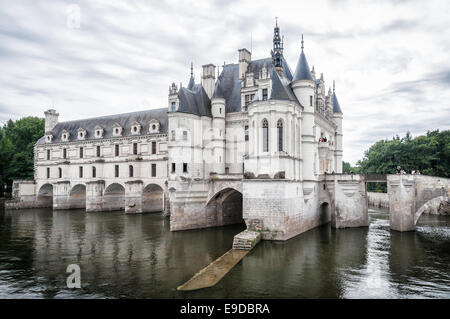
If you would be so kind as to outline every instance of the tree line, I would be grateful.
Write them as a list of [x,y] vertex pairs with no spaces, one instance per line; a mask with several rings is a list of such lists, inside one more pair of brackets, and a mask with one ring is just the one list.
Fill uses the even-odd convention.
[[[381,140],[372,145],[369,149],[365,151],[363,159],[359,160],[354,168],[347,162],[343,162],[343,171],[364,174],[394,174],[396,170],[397,166],[399,166],[408,173],[414,170],[419,170],[421,174],[433,176],[450,177],[450,130],[439,131],[440,130],[429,131],[424,135],[413,138],[408,131],[405,136],[401,138],[397,135],[390,140]],[[377,191],[385,189],[385,184],[383,185],[370,185],[368,189]]]
[[0,197],[11,195],[11,189],[13,180],[20,179],[33,179],[34,173],[34,146],[38,139],[44,136],[45,120],[37,117],[26,117],[16,121],[10,120],[5,124],[0,127]]

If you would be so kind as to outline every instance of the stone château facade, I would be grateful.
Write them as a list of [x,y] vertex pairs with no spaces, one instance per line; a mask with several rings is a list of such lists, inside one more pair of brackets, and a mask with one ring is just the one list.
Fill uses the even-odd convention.
[[[21,196],[35,199],[35,205],[52,206],[56,209],[85,208],[87,212],[124,209],[127,214],[162,210],[169,214],[171,231],[225,225],[245,220],[247,228],[261,232],[264,239],[287,239],[316,226],[331,221],[335,227],[358,226],[367,224],[367,209],[364,184],[357,178],[342,175],[342,113],[334,88],[326,90],[323,74],[317,76],[313,68],[309,67],[302,43],[296,68],[292,71],[283,55],[283,44],[278,25],[274,28],[273,46],[270,56],[264,59],[252,60],[251,52],[246,49],[239,49],[238,62],[217,67],[211,64],[203,65],[202,81],[196,84],[192,71],[188,85],[184,87],[173,84],[169,86],[168,108],[58,123],[58,115],[55,110],[46,111],[45,134],[35,146],[35,183],[17,183]],[[340,214],[359,215],[350,223],[343,223],[336,212],[337,208]],[[339,191],[348,194],[340,199]]]

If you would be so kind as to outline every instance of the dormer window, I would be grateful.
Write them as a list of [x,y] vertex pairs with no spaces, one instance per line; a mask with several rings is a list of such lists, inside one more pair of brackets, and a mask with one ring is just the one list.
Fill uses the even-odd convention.
[[149,123],[149,133],[159,133],[160,128],[160,124],[156,119],[152,119]]
[[86,129],[82,128],[79,128],[78,131],[78,140],[85,140],[86,136]]
[[131,127],[131,134],[134,135],[140,134],[141,127],[140,123],[136,122],[134,122]]
[[61,135],[61,139],[63,142],[67,142],[69,139],[70,134],[67,130],[63,130]]
[[262,100],[265,101],[268,99],[268,89],[266,88],[262,90]]
[[52,133],[48,132],[50,133],[46,133],[45,138],[45,142],[47,143],[51,143],[53,138],[53,137]]
[[98,125],[95,128],[95,138],[102,138],[103,136],[103,131],[104,131],[103,127],[102,127]]
[[121,136],[122,134],[122,126],[120,124],[116,123],[113,126],[113,136]]

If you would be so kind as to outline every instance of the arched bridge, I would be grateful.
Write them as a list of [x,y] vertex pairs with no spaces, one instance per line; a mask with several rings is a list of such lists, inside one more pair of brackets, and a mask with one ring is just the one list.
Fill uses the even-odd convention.
[[415,226],[421,214],[429,210],[436,210],[443,205],[448,205],[450,194],[450,179],[446,178],[420,175],[387,175],[387,181],[389,200],[390,224],[391,229],[399,231],[410,231],[415,230]]

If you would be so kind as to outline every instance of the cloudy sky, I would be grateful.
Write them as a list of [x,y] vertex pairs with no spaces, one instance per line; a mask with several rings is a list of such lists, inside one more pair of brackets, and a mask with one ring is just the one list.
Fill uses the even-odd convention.
[[194,62],[195,76],[199,79],[202,64],[237,63],[237,49],[252,46],[252,59],[269,57],[272,42],[274,19],[278,15],[281,32],[285,37],[285,57],[294,71],[299,53],[301,33],[305,35],[305,50],[310,66],[314,65],[317,74],[323,73],[328,87],[336,79],[336,90],[344,115],[344,160],[355,163],[373,142],[409,131],[415,136],[429,130],[450,128],[450,1],[352,1],[348,0],[322,1],[219,1],[143,1],[85,0],[76,2],[41,0],[0,0],[0,123],[28,115],[43,116],[44,110],[53,107],[59,112],[61,121],[167,106],[168,85],[172,82],[188,82],[190,62]]

